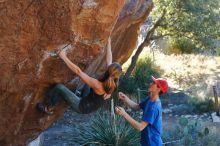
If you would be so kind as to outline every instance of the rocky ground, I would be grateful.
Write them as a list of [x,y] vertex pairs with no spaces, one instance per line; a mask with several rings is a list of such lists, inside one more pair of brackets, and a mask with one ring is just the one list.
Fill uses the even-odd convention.
[[[83,115],[78,114],[71,111],[72,110],[67,110],[62,118],[60,119],[55,123],[47,130],[42,134],[43,142],[42,146],[80,146],[77,142],[77,136],[84,131],[79,131],[79,127],[82,126],[90,126],[91,124],[91,120],[94,118],[95,114]],[[183,103],[179,104],[168,104],[163,110],[163,123],[164,131],[168,132],[173,130],[176,124],[177,125],[178,124],[178,120],[182,117],[186,117],[189,121],[196,120],[203,122],[204,126],[208,127],[215,130],[220,131],[220,123],[213,123],[212,120],[210,113],[208,113],[196,114],[192,112],[192,108],[188,105]],[[219,140],[219,144],[220,146],[220,142]]]
[[77,141],[73,140],[80,134],[78,133],[82,132],[84,131],[79,131],[79,126],[87,126],[91,124],[91,119],[92,119],[94,114],[83,115],[75,113],[70,110],[67,110],[64,114],[64,116],[55,123],[48,129],[42,133],[43,144],[41,145],[46,146],[78,146]]

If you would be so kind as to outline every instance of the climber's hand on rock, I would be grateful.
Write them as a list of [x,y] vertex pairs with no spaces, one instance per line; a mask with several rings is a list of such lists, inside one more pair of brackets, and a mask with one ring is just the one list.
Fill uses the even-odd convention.
[[64,50],[61,50],[58,55],[60,55],[58,56],[62,59],[66,57],[66,52],[65,54]]
[[108,43],[111,44],[111,37],[108,38]]

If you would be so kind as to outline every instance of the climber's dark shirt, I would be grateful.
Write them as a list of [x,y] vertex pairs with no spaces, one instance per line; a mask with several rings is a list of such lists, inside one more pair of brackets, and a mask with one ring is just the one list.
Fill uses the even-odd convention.
[[104,103],[104,99],[103,96],[105,95],[99,95],[94,92],[92,88],[90,88],[90,93],[85,97],[83,97],[80,101],[79,105],[79,109],[83,114],[87,114],[98,110],[103,104]]

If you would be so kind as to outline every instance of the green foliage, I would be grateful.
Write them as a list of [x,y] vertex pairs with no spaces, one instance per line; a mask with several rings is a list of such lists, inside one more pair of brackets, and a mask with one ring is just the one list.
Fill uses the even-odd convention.
[[218,144],[217,143],[213,141],[209,141],[207,146],[218,146]]
[[136,81],[136,85],[137,84],[139,88],[144,89],[146,89],[147,85],[148,87],[151,82],[152,82],[151,77],[152,75],[157,76],[159,76],[160,70],[159,68],[149,56],[148,58],[148,56],[144,58],[139,60],[137,63],[136,68],[134,70],[134,76]]
[[209,135],[209,129],[206,127],[204,127],[202,122],[191,120],[193,121],[190,121],[186,118],[180,118],[177,125],[174,127],[173,131],[165,131],[162,137],[163,137],[163,141],[166,141],[179,140],[177,145],[185,145],[189,146],[194,145],[198,145],[202,144],[201,141],[204,138]]
[[[159,17],[160,17],[164,9],[167,12],[160,26],[156,29],[155,36],[167,36],[176,39],[183,38],[187,40],[191,40],[191,43],[196,45],[197,48],[204,49],[209,49],[216,50],[220,48],[218,43],[220,39],[220,8],[219,10],[220,4],[220,0],[154,0],[155,8],[151,16],[152,17],[148,19],[155,21]],[[184,48],[184,50],[189,48]]]
[[206,98],[205,100],[201,100],[193,99],[195,100],[190,100],[190,104],[192,104],[195,108],[196,111],[200,113],[209,112],[214,111],[214,101],[210,98]]
[[180,118],[179,120],[179,124],[183,127],[187,126],[187,125],[189,122],[187,118]]
[[120,81],[121,84],[119,86],[119,90],[120,90],[126,93],[131,94],[135,94],[136,91],[138,87],[136,84],[135,77],[131,76],[130,75],[128,79],[124,79],[124,77],[122,74],[121,79],[121,83]]
[[104,146],[102,145],[111,146],[138,146],[139,144],[139,132],[134,129],[121,117],[116,115],[116,119],[114,121],[112,118],[109,114],[99,114],[93,121],[92,126],[90,127],[81,127],[80,130],[82,132],[78,140],[79,141],[81,145],[92,146]]
[[214,50],[217,56],[218,54],[220,57],[220,42],[216,45],[218,45],[216,49],[215,47],[215,50]]
[[169,55],[172,54],[184,54],[182,53],[189,54],[194,53],[196,51],[196,47],[191,40],[183,38],[180,38],[176,39],[170,40],[169,44],[170,42],[170,44],[168,49],[163,51],[165,52],[164,53]]
[[146,58],[139,59],[134,70],[133,70],[132,74],[128,79],[124,80],[123,76],[121,77],[122,83],[119,88],[123,91],[130,94],[136,94],[137,90],[137,88],[143,89],[147,89],[147,88],[152,81],[151,77],[152,75],[156,77],[158,77],[159,76],[161,71],[160,69],[153,61],[149,56],[144,57]]

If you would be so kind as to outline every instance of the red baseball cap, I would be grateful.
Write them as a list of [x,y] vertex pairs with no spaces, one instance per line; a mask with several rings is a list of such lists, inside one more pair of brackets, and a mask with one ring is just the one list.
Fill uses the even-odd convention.
[[159,78],[157,79],[152,76],[151,75],[153,82],[154,80],[154,84],[155,82],[164,94],[165,93],[168,91],[168,83],[165,79]]

